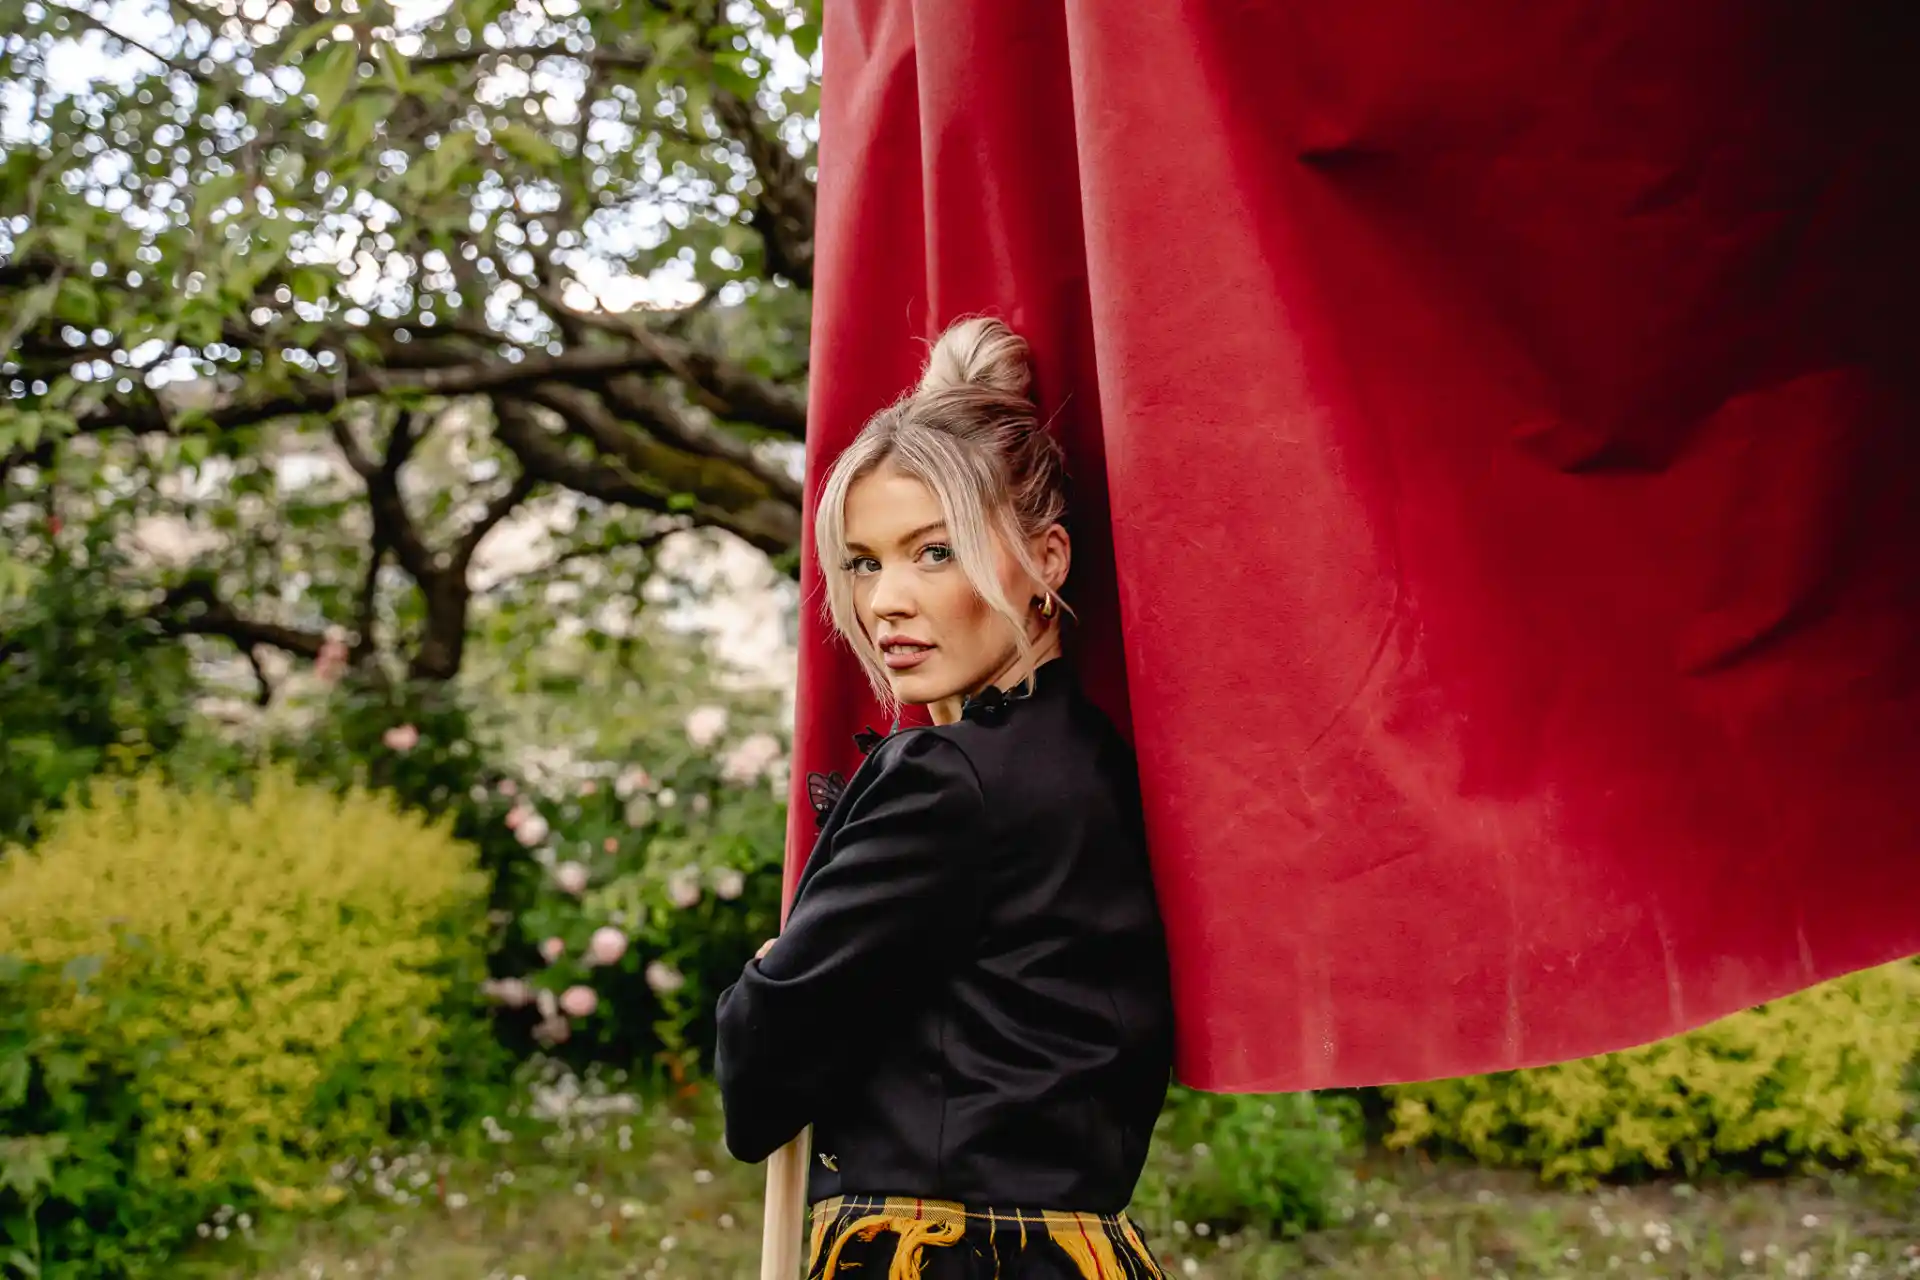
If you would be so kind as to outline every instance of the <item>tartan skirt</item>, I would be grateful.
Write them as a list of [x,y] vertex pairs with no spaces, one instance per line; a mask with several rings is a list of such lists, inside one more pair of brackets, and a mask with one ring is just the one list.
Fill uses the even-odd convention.
[[964,1206],[950,1202],[875,1196],[845,1196],[822,1201],[812,1206],[808,1280],[1165,1280],[1164,1274],[1128,1216]]

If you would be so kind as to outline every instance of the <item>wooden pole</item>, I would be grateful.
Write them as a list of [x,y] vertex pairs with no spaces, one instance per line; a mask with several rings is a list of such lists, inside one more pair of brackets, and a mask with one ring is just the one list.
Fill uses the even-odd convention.
[[761,1280],[801,1280],[801,1256],[808,1175],[807,1164],[811,1132],[809,1128],[770,1157],[768,1163],[761,1271]]

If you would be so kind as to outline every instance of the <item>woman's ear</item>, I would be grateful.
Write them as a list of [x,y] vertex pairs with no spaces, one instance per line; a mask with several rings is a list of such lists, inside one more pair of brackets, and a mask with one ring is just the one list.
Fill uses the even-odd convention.
[[1068,577],[1071,565],[1071,540],[1063,526],[1057,523],[1048,527],[1040,536],[1040,544],[1036,558],[1045,583],[1049,589],[1056,592],[1060,591]]

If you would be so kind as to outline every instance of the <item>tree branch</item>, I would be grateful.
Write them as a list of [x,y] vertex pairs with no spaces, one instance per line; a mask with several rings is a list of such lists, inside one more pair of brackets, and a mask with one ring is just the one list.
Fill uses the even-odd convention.
[[[743,498],[743,509],[734,511],[715,505],[716,493],[695,494],[691,503],[677,502],[672,491],[635,475],[617,460],[593,462],[577,459],[540,423],[534,402],[498,397],[495,402],[496,438],[519,458],[523,467],[544,481],[565,487],[605,503],[668,514],[685,513],[697,524],[724,529],[772,556],[789,553],[800,537],[798,511],[756,493],[729,495]],[[594,439],[591,424],[568,422],[584,439]]]
[[192,634],[225,637],[246,651],[259,646],[270,646],[309,660],[317,659],[325,640],[325,634],[242,617],[216,595],[212,584],[197,577],[168,590],[151,615],[164,632],[175,635]]
[[55,12],[97,31],[114,40],[149,57],[168,69],[186,76],[202,84],[207,83],[204,77],[190,66],[160,53],[137,40],[123,34],[85,10],[61,6],[54,6]]
[[634,343],[655,362],[652,368],[636,367],[627,373],[669,373],[680,379],[701,405],[722,418],[760,426],[798,440],[806,436],[806,397],[800,390],[754,375],[739,365],[690,342],[655,331],[639,319],[619,313],[580,310],[569,305],[557,287],[547,285],[538,290],[535,298],[551,311],[562,312],[591,327]]
[[634,53],[615,48],[598,48],[587,51],[570,51],[563,42],[552,42],[544,45],[506,48],[480,47],[450,50],[417,56],[409,60],[409,67],[417,69],[472,64],[490,56],[510,58],[526,55],[538,58],[561,57],[599,67],[631,71],[646,71],[652,66],[652,54]]
[[749,212],[749,221],[763,242],[767,269],[804,288],[812,288],[813,280],[816,185],[806,174],[805,166],[765,124],[753,104],[723,88],[716,88],[713,98],[714,113],[727,133],[742,145],[760,180],[761,192]]
[[[802,485],[783,468],[762,458],[749,442],[689,417],[671,403],[662,388],[637,376],[629,375],[609,380],[600,393],[607,403],[663,444],[696,456],[724,461],[748,473],[774,495],[798,508],[803,502]],[[587,399],[584,390],[551,383],[536,391]]]
[[399,471],[412,447],[411,413],[396,421],[383,462],[375,464],[361,448],[349,425],[337,417],[329,418],[328,426],[352,469],[361,476],[365,484],[376,541],[392,549],[398,563],[425,589],[429,579],[438,571],[430,551],[407,510],[399,486]]
[[[658,355],[633,347],[616,348],[608,346],[512,361],[484,358],[455,366],[397,370],[361,368],[344,378],[326,381],[312,380],[294,390],[280,394],[236,400],[196,413],[181,413],[180,418],[217,429],[245,426],[276,418],[326,412],[350,400],[393,394],[417,394],[452,397],[515,389],[546,381],[588,381],[623,372],[661,372],[664,368]],[[140,433],[156,433],[171,430],[175,422],[158,403],[111,399],[80,417],[80,429],[88,434],[118,428]]]
[[479,518],[459,539],[451,554],[453,571],[464,575],[479,547],[489,533],[525,501],[538,485],[539,479],[523,468],[521,472],[504,491],[497,495],[487,504]]

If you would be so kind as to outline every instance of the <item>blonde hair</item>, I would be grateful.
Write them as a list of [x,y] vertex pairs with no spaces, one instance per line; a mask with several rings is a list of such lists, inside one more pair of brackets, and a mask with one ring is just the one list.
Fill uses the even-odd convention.
[[955,322],[936,339],[918,384],[912,391],[872,417],[827,473],[815,513],[815,546],[826,588],[826,606],[831,623],[855,651],[880,699],[893,707],[885,666],[857,617],[851,584],[842,569],[850,554],[845,531],[845,503],[852,484],[886,464],[926,485],[940,503],[958,565],[983,600],[1011,625],[1022,661],[1032,658],[1024,610],[1006,597],[996,570],[996,538],[1031,579],[1047,588],[1028,541],[1065,517],[1067,504],[1065,460],[1061,447],[1041,425],[1031,391],[1030,353],[1027,342],[996,318],[971,318]]

